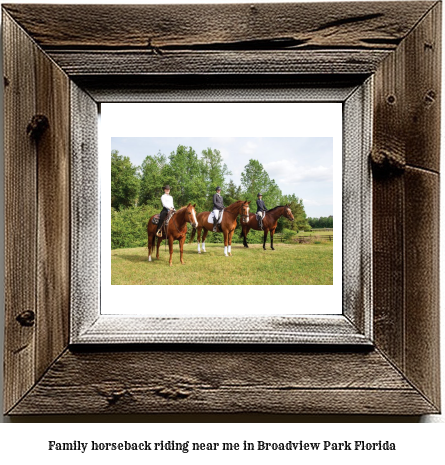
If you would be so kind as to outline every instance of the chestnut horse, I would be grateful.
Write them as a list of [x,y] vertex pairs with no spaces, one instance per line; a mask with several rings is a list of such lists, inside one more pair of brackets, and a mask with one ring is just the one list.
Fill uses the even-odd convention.
[[[165,232],[164,224],[162,228],[162,237],[158,237],[156,258],[159,259],[159,248],[162,241],[167,238],[169,246],[170,257],[169,261],[169,265],[172,266],[173,242],[175,240],[179,240],[180,252],[180,260],[181,264],[185,264],[183,257],[183,248],[186,237],[187,229],[187,222],[191,223],[194,230],[198,225],[196,216],[195,205],[188,204],[186,207],[183,207],[174,213],[170,219],[167,228],[167,235]],[[148,261],[152,261],[151,257],[152,247],[154,250],[154,242],[158,225],[152,224],[153,215],[149,220],[147,225],[148,243]]]
[[[237,225],[236,218],[240,213],[242,217],[242,222],[248,222],[249,206],[250,202],[244,201],[238,201],[225,208],[221,224],[217,225],[224,235],[224,256],[231,256],[231,243],[233,234]],[[201,253],[200,243],[201,237],[201,230],[205,229],[202,237],[202,251],[206,253],[205,246],[205,240],[209,231],[213,231],[213,223],[208,223],[209,211],[199,213],[197,218],[198,222],[198,235],[197,239],[198,245],[198,253]],[[190,241],[191,243],[193,239],[193,234]]]
[[[266,250],[266,242],[268,233],[270,230],[271,242],[271,249],[275,250],[273,246],[273,235],[274,235],[278,220],[281,216],[285,216],[289,221],[294,221],[294,218],[289,206],[290,205],[284,206],[278,206],[272,209],[267,211],[265,216],[263,219],[263,228],[264,234],[263,249]],[[260,230],[256,216],[256,214],[251,213],[249,216],[249,222],[242,224],[242,232],[240,236],[243,240],[244,247],[248,247],[247,240],[247,235],[250,229]]]

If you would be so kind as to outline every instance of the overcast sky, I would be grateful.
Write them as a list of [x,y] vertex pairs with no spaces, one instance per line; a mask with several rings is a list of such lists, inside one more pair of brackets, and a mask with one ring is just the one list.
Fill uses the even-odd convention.
[[[200,157],[202,150],[207,148],[218,149],[232,174],[226,180],[232,179],[239,186],[242,172],[250,158],[259,160],[271,178],[275,180],[283,194],[294,194],[303,200],[307,215],[311,217],[329,216],[333,214],[333,139],[328,137],[188,137],[111,137],[111,146],[113,150],[118,150],[120,154],[130,157],[133,164],[140,166],[147,155],[155,155],[159,152],[167,156],[180,145],[191,146]],[[269,209],[275,205],[267,205]]]

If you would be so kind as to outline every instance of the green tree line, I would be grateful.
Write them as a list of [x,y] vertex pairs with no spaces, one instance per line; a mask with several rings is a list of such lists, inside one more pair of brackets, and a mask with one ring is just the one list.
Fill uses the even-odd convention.
[[332,215],[327,217],[313,218],[311,217],[307,218],[307,220],[310,226],[315,229],[320,228],[333,228],[333,217]]
[[[257,193],[261,192],[266,205],[269,209],[279,205],[289,204],[296,221],[291,222],[283,218],[279,220],[277,231],[281,232],[285,228],[296,231],[310,229],[302,200],[294,194],[290,195],[283,195],[277,183],[272,179],[258,160],[250,159],[241,175],[241,185],[236,185],[232,179],[227,180],[232,174],[225,163],[219,150],[208,148],[199,156],[193,148],[180,145],[168,157],[161,153],[146,156],[141,166],[133,165],[129,157],[121,154],[116,150],[111,150],[111,180],[112,238],[113,248],[124,247],[134,247],[146,245],[145,229],[148,218],[162,209],[160,199],[163,193],[162,187],[166,184],[170,185],[176,209],[191,202],[195,204],[197,212],[212,210],[212,199],[217,186],[221,186],[223,199],[226,206],[238,200],[252,201],[252,209],[256,208]],[[217,234],[209,236],[210,241],[219,241]]]

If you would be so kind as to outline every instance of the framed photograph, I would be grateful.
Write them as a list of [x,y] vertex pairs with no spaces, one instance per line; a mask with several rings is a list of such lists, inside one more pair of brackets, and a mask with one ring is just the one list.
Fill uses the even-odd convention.
[[[5,107],[6,322],[4,412],[10,415],[104,413],[252,413],[419,414],[440,412],[438,301],[439,169],[441,2],[213,5],[4,5],[2,10]],[[302,233],[311,201],[316,204],[323,191],[331,210],[318,216],[336,216],[335,239],[306,242]],[[120,197],[113,190],[113,161],[127,163],[139,188]],[[151,221],[154,214],[177,207],[164,232]],[[214,194],[222,196],[225,209],[219,226],[207,217],[220,201]],[[144,241],[154,246],[158,231],[167,244],[157,258]],[[255,217],[257,199],[268,205],[264,218]],[[207,169],[216,156],[219,178]],[[143,146],[141,160],[136,158],[136,142]],[[293,229],[298,204],[300,226]],[[311,184],[305,194],[302,179]]]

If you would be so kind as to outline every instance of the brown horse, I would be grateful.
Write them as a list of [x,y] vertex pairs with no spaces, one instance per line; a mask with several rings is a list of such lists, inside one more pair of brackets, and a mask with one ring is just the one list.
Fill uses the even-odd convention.
[[[162,227],[162,237],[158,237],[156,258],[159,259],[159,248],[162,241],[167,238],[169,246],[170,257],[169,261],[169,265],[172,266],[173,243],[174,239],[179,241],[180,251],[180,260],[181,264],[185,264],[183,257],[183,248],[186,237],[187,229],[187,222],[192,224],[194,230],[198,225],[196,216],[195,205],[188,204],[186,207],[183,207],[174,213],[170,219],[167,228],[167,234],[165,231],[165,226]],[[153,215],[149,220],[147,225],[148,243],[148,261],[152,261],[151,256],[152,248],[154,248],[154,241],[156,237],[157,225],[152,223]]]
[[[240,213],[242,217],[242,222],[248,222],[249,206],[250,202],[244,201],[238,201],[225,208],[221,224],[217,225],[224,235],[224,252],[225,256],[231,256],[231,243],[233,234],[237,225],[236,218]],[[197,239],[198,245],[198,253],[201,253],[200,243],[201,237],[201,230],[205,229],[202,237],[202,251],[206,253],[205,246],[205,240],[209,231],[213,231],[213,223],[208,223],[209,211],[198,213],[198,235]],[[190,241],[192,243],[193,236]]]
[[[268,233],[270,230],[271,242],[271,249],[275,250],[273,246],[273,235],[274,235],[278,220],[282,216],[286,216],[284,217],[291,221],[294,221],[294,218],[289,206],[290,205],[284,206],[278,206],[268,211],[263,219],[263,228],[264,234],[263,249],[266,250],[266,242]],[[242,224],[242,231],[241,236],[243,240],[244,247],[248,247],[247,240],[247,235],[250,229],[260,230],[256,216],[256,214],[251,213],[249,216],[249,222]]]

